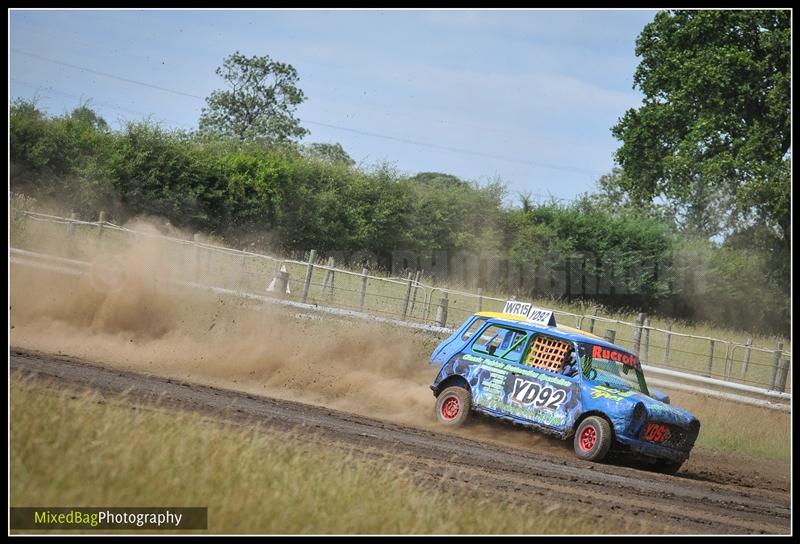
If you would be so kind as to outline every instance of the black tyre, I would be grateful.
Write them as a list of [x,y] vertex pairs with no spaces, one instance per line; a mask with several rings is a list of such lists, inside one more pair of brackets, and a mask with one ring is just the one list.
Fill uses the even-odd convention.
[[665,474],[673,475],[677,473],[683,464],[683,462],[675,462],[663,460],[659,460],[652,465],[651,470],[658,473]]
[[574,436],[574,450],[578,457],[585,460],[594,461],[600,461],[605,457],[609,450],[613,439],[611,427],[608,421],[601,417],[597,416],[590,416],[581,422]]
[[437,398],[436,407],[436,417],[441,424],[453,427],[463,425],[469,417],[471,406],[471,396],[469,391],[459,386],[453,386],[447,388],[441,392]]

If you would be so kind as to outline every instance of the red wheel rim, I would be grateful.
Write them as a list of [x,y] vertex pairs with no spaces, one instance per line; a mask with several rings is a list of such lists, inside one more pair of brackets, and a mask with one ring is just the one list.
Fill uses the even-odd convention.
[[579,446],[582,451],[587,452],[591,451],[595,444],[597,439],[597,434],[595,428],[590,425],[583,429],[579,437]]
[[446,420],[452,420],[456,418],[459,414],[461,408],[459,399],[455,396],[449,396],[442,402],[441,409],[441,413],[442,417]]

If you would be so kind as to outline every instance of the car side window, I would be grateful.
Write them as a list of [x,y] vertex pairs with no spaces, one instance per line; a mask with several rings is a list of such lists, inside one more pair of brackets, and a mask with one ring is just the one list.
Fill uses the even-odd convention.
[[497,325],[491,325],[482,332],[479,337],[475,339],[472,346],[472,350],[478,353],[492,355],[514,363],[519,361],[527,346],[527,342],[530,336],[527,332],[508,328]]
[[473,321],[462,335],[461,338],[462,341],[465,341],[471,338],[484,324],[486,320],[485,318],[478,318]]
[[529,334],[522,331],[516,331],[512,330],[507,333],[504,341],[500,348],[502,351],[501,358],[514,362],[518,362],[520,361],[528,343]]
[[534,338],[533,343],[526,359],[525,364],[539,369],[561,374],[565,366],[571,364],[573,347],[571,343],[564,340],[538,334]]

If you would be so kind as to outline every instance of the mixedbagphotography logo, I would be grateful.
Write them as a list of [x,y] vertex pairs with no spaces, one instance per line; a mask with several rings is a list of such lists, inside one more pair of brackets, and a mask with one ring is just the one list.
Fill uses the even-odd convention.
[[132,507],[128,508],[122,507],[105,508],[101,507],[11,507],[10,512],[10,526],[12,530],[178,530],[207,529],[207,507]]

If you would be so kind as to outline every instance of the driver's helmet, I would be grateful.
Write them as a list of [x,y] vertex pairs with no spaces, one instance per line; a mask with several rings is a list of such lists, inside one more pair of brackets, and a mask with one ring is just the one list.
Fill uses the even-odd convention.
[[574,348],[571,348],[567,356],[564,364],[562,373],[568,376],[575,376],[578,372],[578,360],[577,353]]

